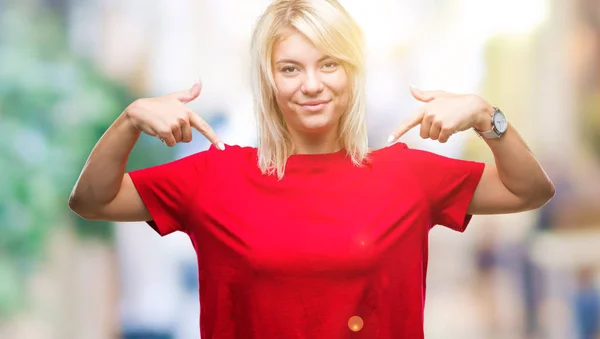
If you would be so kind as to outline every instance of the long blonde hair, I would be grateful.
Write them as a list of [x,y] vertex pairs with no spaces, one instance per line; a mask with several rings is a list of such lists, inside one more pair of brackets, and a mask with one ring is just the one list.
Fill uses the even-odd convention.
[[251,48],[252,86],[258,130],[258,165],[263,174],[276,174],[280,180],[283,176],[287,159],[294,151],[294,147],[275,99],[276,88],[272,70],[272,52],[274,44],[284,37],[286,29],[293,29],[301,33],[315,45],[321,52],[339,60],[343,64],[351,83],[351,92],[347,111],[342,114],[340,120],[340,143],[355,165],[362,165],[368,153],[367,133],[365,111],[365,99],[363,37],[361,29],[342,6],[335,0],[274,0],[259,19],[253,33]]

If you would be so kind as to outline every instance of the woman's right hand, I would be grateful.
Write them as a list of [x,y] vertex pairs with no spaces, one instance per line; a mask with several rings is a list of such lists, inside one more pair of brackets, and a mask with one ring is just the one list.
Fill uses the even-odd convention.
[[162,142],[171,147],[180,142],[190,142],[192,139],[192,134],[191,127],[197,130],[203,135],[214,145],[220,150],[224,150],[224,144],[215,133],[211,127],[199,116],[185,105],[198,97],[202,88],[202,83],[199,81],[188,90],[168,94],[160,97],[139,99],[132,103],[125,111],[126,118],[135,128],[151,136],[159,138]]

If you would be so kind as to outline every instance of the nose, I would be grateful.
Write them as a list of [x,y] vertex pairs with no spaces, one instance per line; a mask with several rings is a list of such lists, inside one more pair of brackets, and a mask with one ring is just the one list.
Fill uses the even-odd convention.
[[302,93],[309,96],[319,94],[325,88],[319,76],[318,72],[312,72],[307,72],[303,82],[301,88]]

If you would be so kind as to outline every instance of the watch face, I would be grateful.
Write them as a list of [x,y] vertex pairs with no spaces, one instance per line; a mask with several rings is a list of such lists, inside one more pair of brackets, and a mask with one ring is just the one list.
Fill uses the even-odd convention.
[[499,133],[503,133],[507,130],[508,124],[505,116],[501,111],[497,110],[494,114],[493,119],[493,123],[495,127]]

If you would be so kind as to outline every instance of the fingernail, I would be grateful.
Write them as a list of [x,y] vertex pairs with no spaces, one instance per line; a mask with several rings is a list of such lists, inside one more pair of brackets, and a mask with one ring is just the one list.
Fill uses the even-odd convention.
[[225,144],[222,142],[218,142],[217,147],[219,149],[223,151],[224,149],[225,151]]
[[388,138],[387,143],[390,144],[394,141],[395,137],[394,135],[390,135]]
[[191,90],[200,83],[201,80],[200,77],[198,77],[194,84],[191,86],[190,90]]
[[411,89],[417,90],[418,91],[419,90],[414,84],[410,83],[409,85]]

